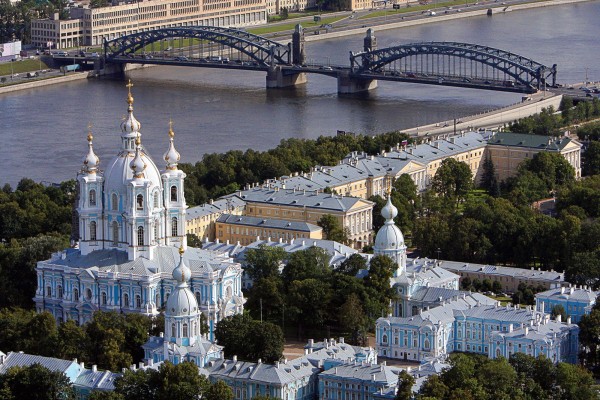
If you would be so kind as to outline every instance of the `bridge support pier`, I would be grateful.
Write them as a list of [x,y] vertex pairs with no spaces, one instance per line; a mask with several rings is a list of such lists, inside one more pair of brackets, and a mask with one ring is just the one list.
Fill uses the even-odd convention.
[[377,80],[373,79],[363,79],[352,77],[350,76],[349,72],[340,72],[337,79],[338,87],[338,94],[347,94],[358,93],[368,91],[377,88]]
[[270,68],[267,72],[266,83],[266,88],[281,88],[290,87],[298,85],[305,84],[307,81],[306,73],[301,72],[295,73],[286,72],[279,66],[275,66]]

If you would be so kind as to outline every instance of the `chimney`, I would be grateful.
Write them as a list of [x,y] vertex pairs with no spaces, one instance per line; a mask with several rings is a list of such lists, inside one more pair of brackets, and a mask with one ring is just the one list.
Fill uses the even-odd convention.
[[567,325],[570,325],[572,322],[571,318],[572,317],[568,316],[566,322]]
[[97,372],[97,365],[92,365],[92,372],[95,373]]
[[234,361],[232,362],[237,362],[238,358],[237,359],[237,355],[233,355],[232,360]]
[[560,323],[562,322],[562,318],[561,314],[558,314],[556,317],[556,321]]
[[529,332],[529,327],[526,326],[524,329],[525,333],[525,336],[527,336]]
[[143,362],[139,362],[138,364],[138,368],[142,369],[144,367],[144,363]]
[[339,342],[340,344],[344,344],[344,339],[345,341],[344,337],[339,337]]

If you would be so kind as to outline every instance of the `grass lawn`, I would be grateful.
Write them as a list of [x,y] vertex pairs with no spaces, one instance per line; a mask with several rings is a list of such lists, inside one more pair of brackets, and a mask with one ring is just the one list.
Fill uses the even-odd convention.
[[7,75],[11,75],[11,73],[24,73],[32,71],[38,71],[41,69],[48,69],[49,67],[44,63],[38,60],[25,59],[27,60],[23,60],[14,62],[8,62],[0,64],[0,75],[4,76]]

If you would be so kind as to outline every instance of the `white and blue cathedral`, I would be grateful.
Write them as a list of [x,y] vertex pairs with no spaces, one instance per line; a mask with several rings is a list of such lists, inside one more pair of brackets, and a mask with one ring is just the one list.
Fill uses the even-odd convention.
[[[141,124],[133,115],[133,97],[129,83],[128,115],[121,125],[121,149],[103,172],[100,168],[100,160],[94,152],[91,131],[88,135],[88,150],[77,178],[78,191],[77,210],[79,238],[78,246],[53,254],[49,260],[39,262],[37,266],[37,290],[34,299],[37,311],[50,311],[58,321],[73,320],[80,324],[90,321],[94,312],[100,310],[156,316],[164,309],[167,317],[177,319],[177,313],[203,313],[207,320],[210,340],[217,322],[226,317],[243,311],[244,298],[241,289],[242,266],[230,258],[196,248],[187,248],[185,229],[186,204],[184,194],[184,172],[178,169],[179,155],[174,146],[174,133],[170,125],[168,148],[164,155],[164,170],[159,170],[142,145]],[[169,308],[175,295],[182,296],[180,277],[172,274],[185,263],[189,275],[185,293],[193,297],[194,310],[174,307],[175,313]],[[178,337],[176,344],[186,346],[196,341],[191,337],[199,337],[199,322],[192,321],[185,330],[182,324],[175,322],[177,335],[167,329],[167,338]],[[180,256],[179,248],[185,250]]]

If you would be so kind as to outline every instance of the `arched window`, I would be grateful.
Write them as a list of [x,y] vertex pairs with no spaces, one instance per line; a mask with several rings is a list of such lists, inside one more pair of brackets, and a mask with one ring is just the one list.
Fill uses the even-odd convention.
[[141,226],[139,226],[137,230],[137,242],[138,246],[143,246],[144,244],[144,228]]
[[136,304],[136,308],[141,308],[141,296],[142,295],[136,294],[135,298]]
[[387,344],[387,335],[384,334],[382,337],[382,343]]
[[500,358],[502,354],[501,355],[501,350],[498,348],[496,351],[496,358]]
[[197,323],[194,321],[192,325],[192,336],[197,336]]
[[95,189],[91,189],[89,192],[89,206],[96,206],[96,193]]
[[430,350],[430,344],[429,339],[425,339],[424,342],[424,350]]
[[125,307],[129,307],[130,306],[129,301],[129,296],[126,292],[123,296],[123,304]]
[[92,291],[89,287],[86,291],[86,298],[87,300],[91,300],[92,296]]
[[73,291],[73,299],[74,301],[78,301],[79,299],[79,290],[75,288]]
[[178,221],[176,217],[173,217],[171,223],[171,230],[172,228],[171,236],[176,237],[174,236],[178,236]]
[[231,298],[232,296],[232,287],[230,284],[226,289],[226,298]]
[[103,291],[101,294],[101,303],[102,305],[106,305],[107,303],[107,293]]
[[171,336],[174,337],[176,336],[176,327],[175,323],[172,323],[171,328]]
[[113,246],[117,246],[119,241],[119,227],[117,222],[113,220],[112,225],[112,240]]
[[159,196],[158,192],[155,192],[154,195],[154,208],[159,208]]
[[182,336],[184,337],[188,337],[188,325],[189,324],[185,323],[183,325],[183,331]]
[[58,298],[61,299],[63,298],[63,288],[60,284],[57,288],[57,290]]
[[201,304],[201,297],[200,292],[195,292],[195,294],[196,300],[199,305]]
[[111,197],[111,204],[113,212],[118,210],[118,197],[116,193],[113,193]]
[[51,297],[52,293],[52,289],[51,286],[48,285],[46,288],[46,295],[47,297]]
[[170,200],[173,202],[177,202],[177,187],[175,186],[171,186],[170,191]]
[[138,194],[136,198],[137,210],[142,210],[144,209],[143,205],[144,201],[143,196],[142,194]]
[[159,307],[161,306],[160,301],[160,295],[157,293],[155,297],[155,304],[158,308]]
[[90,224],[90,240],[92,241],[96,241],[97,239],[97,229],[96,223],[95,221],[91,221]]

